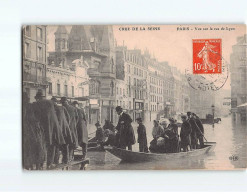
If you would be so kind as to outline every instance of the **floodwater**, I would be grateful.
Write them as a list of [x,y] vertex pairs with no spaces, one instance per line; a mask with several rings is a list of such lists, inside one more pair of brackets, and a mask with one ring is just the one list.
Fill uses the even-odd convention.
[[[206,139],[210,142],[217,142],[214,152],[203,155],[197,157],[185,158],[170,160],[149,162],[131,163],[121,162],[121,160],[116,157],[108,152],[89,152],[88,156],[90,159],[90,164],[87,168],[87,170],[154,170],[197,169],[223,170],[236,169],[241,169],[246,167],[247,156],[247,152],[246,148],[247,144],[246,137],[246,124],[235,124],[230,117],[226,118],[222,118],[221,123],[213,125],[215,126],[204,124],[205,131],[205,135]],[[150,122],[149,124],[145,124],[147,129],[148,143],[150,142],[152,138],[151,134],[152,130],[152,125]],[[138,144],[135,144],[133,150],[138,152]],[[132,124],[136,133],[137,128],[137,124]]]

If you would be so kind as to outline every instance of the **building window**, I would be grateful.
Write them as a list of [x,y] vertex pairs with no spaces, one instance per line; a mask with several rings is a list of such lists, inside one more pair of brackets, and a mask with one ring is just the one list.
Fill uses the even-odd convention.
[[25,35],[29,37],[31,36],[31,28],[28,24],[25,28]]
[[79,96],[85,97],[84,96],[84,88],[79,88]]
[[64,95],[67,96],[68,96],[68,86],[66,85],[64,85]]
[[52,94],[52,83],[49,82],[48,85],[48,93],[51,94]]
[[131,101],[129,101],[129,109],[131,109]]
[[94,81],[95,82],[90,83],[90,94],[93,95],[100,93],[99,92],[99,83]]
[[120,88],[120,95],[122,95],[122,88]]
[[72,97],[74,97],[74,86],[71,87],[72,91]]
[[25,43],[25,49],[24,47],[25,56],[26,58],[30,58],[31,57],[31,53],[30,44],[29,43]]
[[119,90],[117,86],[117,96],[119,94]]
[[37,40],[42,41],[42,29],[41,28],[37,28]]
[[60,84],[58,82],[57,87],[57,94],[60,95]]
[[37,59],[38,61],[42,61],[42,47],[38,47],[37,52]]
[[65,39],[63,39],[62,42],[62,49],[65,49]]

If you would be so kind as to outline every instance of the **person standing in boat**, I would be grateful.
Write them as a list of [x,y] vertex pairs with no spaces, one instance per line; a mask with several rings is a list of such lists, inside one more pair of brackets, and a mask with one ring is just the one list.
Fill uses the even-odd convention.
[[148,152],[147,141],[146,131],[146,127],[143,125],[142,120],[141,118],[137,118],[137,120],[136,118],[137,122],[139,125],[137,129],[138,136],[139,150],[141,152],[146,152],[146,153]]
[[204,146],[204,128],[202,123],[199,117],[194,113],[192,113],[193,117],[194,118],[196,123],[199,128],[200,131],[197,131],[197,137],[199,141],[200,145],[200,148],[203,148]]
[[131,126],[132,121],[131,117],[126,113],[124,113],[122,107],[118,106],[116,107],[116,111],[119,116],[119,120],[117,125],[116,128],[118,131],[118,144],[120,148],[125,149],[128,147],[128,150],[132,150],[132,145],[134,145],[136,141],[135,142],[135,138],[134,131],[132,125]]
[[192,132],[191,133],[191,149],[196,149],[197,147],[198,140],[197,135],[200,130],[196,123],[195,119],[193,117],[191,112],[187,112],[188,120],[189,124],[190,122]]
[[183,122],[181,126],[180,137],[181,140],[180,144],[181,142],[181,147],[183,150],[183,152],[187,152],[188,150],[188,146],[192,145],[191,144],[190,136],[191,132],[191,128],[190,124],[187,120],[187,117],[184,115],[182,115],[181,118]]
[[78,143],[81,146],[82,150],[82,159],[85,159],[86,157],[87,152],[88,138],[88,134],[87,125],[86,116],[84,110],[85,109],[79,108],[79,105],[77,101],[75,101],[71,104],[76,108],[78,115],[76,129],[77,127]]

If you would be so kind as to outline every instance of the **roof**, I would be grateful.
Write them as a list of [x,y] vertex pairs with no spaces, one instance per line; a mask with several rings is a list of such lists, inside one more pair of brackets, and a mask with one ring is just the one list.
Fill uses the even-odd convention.
[[60,34],[58,33],[63,34],[67,34],[68,32],[65,26],[63,25],[59,25],[55,33],[56,34]]

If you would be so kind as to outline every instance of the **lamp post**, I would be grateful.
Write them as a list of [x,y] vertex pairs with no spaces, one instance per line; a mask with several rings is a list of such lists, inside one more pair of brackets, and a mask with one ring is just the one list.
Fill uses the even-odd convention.
[[212,107],[212,112],[213,118],[212,116],[213,124],[214,126],[214,118],[215,110],[215,106],[214,105],[210,106]]

